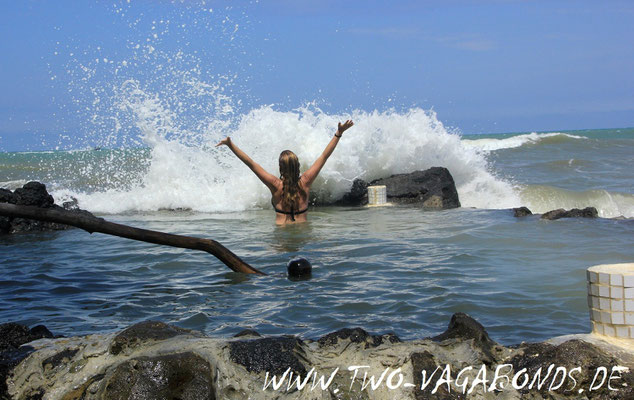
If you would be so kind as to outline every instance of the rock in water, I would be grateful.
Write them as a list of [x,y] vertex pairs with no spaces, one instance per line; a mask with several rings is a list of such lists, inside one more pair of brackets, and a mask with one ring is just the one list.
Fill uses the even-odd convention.
[[349,192],[344,195],[336,204],[346,206],[366,204],[368,203],[368,197],[367,190],[368,184],[366,181],[357,178],[353,182],[352,186]]
[[16,199],[16,205],[36,206],[46,208],[53,206],[54,200],[52,196],[47,191],[45,185],[39,182],[32,181],[27,183],[21,188],[16,189],[14,192]]
[[514,216],[517,217],[522,217],[530,215],[532,215],[532,212],[527,207],[523,206],[518,208],[513,208]]
[[[7,203],[22,206],[32,206],[46,208],[63,209],[54,203],[54,199],[47,191],[45,185],[39,182],[32,181],[17,189],[13,192],[6,189],[0,188],[0,203]],[[71,226],[50,222],[46,222],[28,219],[0,216],[0,234],[5,234],[40,231],[63,230],[72,228]],[[64,209],[90,216],[94,216],[87,211],[78,208],[75,199],[75,205],[69,202],[65,203]]]
[[300,277],[307,277],[311,276],[312,272],[312,266],[310,262],[305,258],[301,257],[297,257],[290,260],[287,265],[287,269],[289,277],[299,278]]
[[[388,202],[410,204],[419,204],[426,208],[437,209],[446,209],[457,208],[461,206],[453,178],[447,169],[442,167],[433,167],[423,171],[416,171],[406,174],[398,174],[385,178],[372,181],[369,185],[386,185]],[[356,179],[350,191],[341,198],[336,204],[343,205],[367,205],[367,189],[368,183],[360,179]]]
[[574,208],[570,210],[559,209],[550,211],[542,215],[541,219],[554,220],[562,218],[574,218],[578,217],[589,218],[598,218],[598,212],[595,207],[588,207],[583,209],[578,209]]

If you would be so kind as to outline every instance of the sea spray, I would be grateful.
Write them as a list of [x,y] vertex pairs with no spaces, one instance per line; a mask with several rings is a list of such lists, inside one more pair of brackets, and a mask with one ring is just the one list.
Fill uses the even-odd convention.
[[465,146],[472,147],[482,151],[487,152],[505,149],[516,148],[527,145],[543,143],[561,143],[568,140],[581,139],[586,139],[582,136],[581,136],[557,132],[547,133],[532,133],[515,135],[501,139],[495,138],[477,138],[477,136],[465,138],[464,142]]
[[356,110],[348,114],[328,114],[311,105],[289,111],[279,111],[270,106],[260,107],[242,116],[234,130],[190,132],[182,138],[171,134],[169,111],[157,97],[145,96],[153,100],[128,103],[141,133],[141,139],[150,149],[148,165],[137,185],[125,189],[113,188],[88,192],[64,193],[78,199],[82,207],[101,213],[118,213],[128,211],[184,208],[204,212],[236,211],[269,206],[270,193],[229,150],[213,146],[224,136],[231,136],[234,142],[271,173],[277,174],[277,157],[282,150],[290,149],[297,153],[304,171],[319,156],[334,133],[338,122],[350,118],[356,121],[355,127],[346,133],[314,185],[313,200],[332,201],[342,196],[356,177],[368,180],[439,166],[446,166],[454,177],[463,207],[500,208],[515,206],[519,201],[511,185],[495,177],[490,171],[485,157],[462,143],[458,135],[449,133],[433,112],[415,108],[401,113],[394,110],[369,112]]

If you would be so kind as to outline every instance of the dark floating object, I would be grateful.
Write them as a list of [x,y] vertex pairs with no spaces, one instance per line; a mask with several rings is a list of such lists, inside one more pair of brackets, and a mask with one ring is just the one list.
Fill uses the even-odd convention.
[[298,278],[303,278],[310,277],[312,272],[312,266],[310,262],[305,258],[301,257],[297,257],[290,260],[287,265],[287,269],[289,277]]

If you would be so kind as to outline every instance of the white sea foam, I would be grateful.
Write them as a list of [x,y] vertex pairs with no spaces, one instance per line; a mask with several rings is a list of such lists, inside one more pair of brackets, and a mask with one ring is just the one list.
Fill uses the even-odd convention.
[[[244,51],[237,30],[238,24],[248,26],[248,16],[242,12],[210,13],[204,8],[177,7],[163,20],[149,20],[132,5],[115,6],[113,17],[128,23],[129,32],[121,32],[127,43],[125,52],[113,51],[100,46],[74,51],[65,68],[69,81],[54,80],[72,95],[83,121],[84,140],[73,139],[82,148],[148,147],[150,154],[138,162],[130,162],[132,151],[123,154],[111,152],[96,165],[85,165],[75,171],[86,184],[76,191],[62,184],[53,189],[59,201],[76,197],[81,207],[100,213],[185,208],[203,212],[221,212],[270,207],[270,192],[226,147],[214,148],[217,141],[228,135],[265,169],[277,175],[277,157],[282,150],[290,149],[298,154],[304,170],[319,156],[335,131],[338,122],[351,118],[356,124],[345,136],[313,186],[313,194],[325,200],[335,200],[347,191],[355,178],[372,179],[439,166],[447,167],[454,177],[463,207],[504,208],[519,205],[520,198],[511,184],[495,176],[483,154],[458,136],[447,131],[434,113],[417,108],[406,111],[354,111],[347,113],[327,113],[312,105],[292,110],[264,105],[250,97],[248,70],[243,62]],[[209,45],[195,50],[184,47],[174,51],[162,38],[188,42],[191,35],[210,33]]]
[[309,106],[290,111],[278,111],[270,106],[263,106],[242,116],[233,129],[217,130],[220,124],[209,124],[212,128],[204,132],[188,132],[169,125],[173,114],[157,97],[137,94],[137,102],[127,104],[133,110],[144,143],[151,147],[149,166],[137,184],[125,190],[115,188],[91,193],[58,192],[60,199],[72,196],[78,199],[81,207],[100,213],[118,213],[129,211],[186,208],[203,212],[220,212],[269,207],[270,194],[264,185],[225,147],[216,148],[215,144],[228,133],[235,143],[268,171],[277,175],[277,157],[282,150],[290,149],[297,153],[304,170],[319,156],[334,133],[338,122],[351,118],[356,124],[346,133],[313,186],[313,193],[324,200],[335,200],[347,191],[356,177],[368,180],[438,166],[447,167],[453,175],[463,207],[504,208],[519,205],[519,199],[511,184],[495,177],[489,170],[486,158],[464,143],[457,134],[449,134],[433,112],[417,109],[401,113],[394,111],[377,112],[355,111],[349,114],[331,115]]
[[489,138],[475,139],[464,138],[464,142],[465,146],[472,147],[479,150],[487,152],[504,149],[517,148],[529,144],[534,144],[545,141],[555,139],[583,139],[583,137],[559,132],[547,133],[534,133],[518,135],[502,139]]

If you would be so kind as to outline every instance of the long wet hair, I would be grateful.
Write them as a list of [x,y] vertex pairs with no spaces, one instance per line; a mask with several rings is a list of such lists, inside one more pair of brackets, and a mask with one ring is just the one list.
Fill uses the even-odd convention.
[[294,212],[298,211],[299,203],[301,194],[300,193],[299,181],[300,175],[300,165],[297,157],[291,150],[285,150],[280,154],[279,161],[280,178],[283,182],[282,205],[285,210],[290,210],[290,212]]

